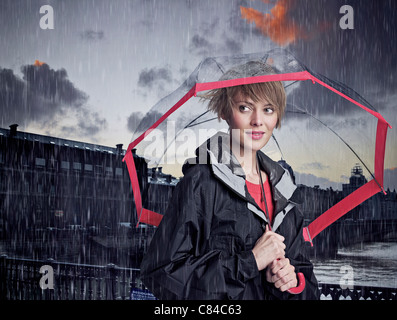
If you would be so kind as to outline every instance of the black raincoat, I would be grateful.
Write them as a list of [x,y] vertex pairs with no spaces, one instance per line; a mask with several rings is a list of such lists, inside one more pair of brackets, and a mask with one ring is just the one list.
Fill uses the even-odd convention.
[[141,280],[158,299],[247,299],[251,300],[264,299],[319,299],[319,294],[317,281],[313,273],[313,266],[305,254],[306,246],[302,235],[303,217],[296,207],[298,196],[297,189],[288,171],[262,153],[258,152],[259,167],[268,174],[274,201],[274,214],[272,230],[285,237],[286,256],[295,268],[295,272],[303,272],[307,285],[302,293],[295,295],[281,291],[266,281],[265,270],[259,272],[252,250],[257,240],[263,235],[267,222],[266,216],[247,191],[244,171],[229,149],[230,136],[219,132],[196,150],[197,158],[188,160],[183,169],[184,176],[176,187],[166,212],[152,240],[148,251],[141,264]]

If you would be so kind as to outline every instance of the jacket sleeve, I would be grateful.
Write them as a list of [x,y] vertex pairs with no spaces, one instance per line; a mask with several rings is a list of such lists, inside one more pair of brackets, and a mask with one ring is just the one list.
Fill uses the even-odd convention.
[[[148,251],[141,264],[141,280],[158,299],[227,299],[238,298],[239,294],[244,290],[245,282],[259,275],[255,259],[251,250],[240,252],[234,255],[229,255],[219,250],[208,250],[208,241],[213,207],[210,200],[201,195],[200,189],[211,188],[210,184],[206,187],[205,182],[195,183],[200,176],[190,177],[185,176],[176,187],[166,213],[154,235]],[[204,192],[208,194],[208,189]]]
[[286,251],[286,257],[290,259],[290,263],[295,267],[296,274],[300,272],[304,274],[306,284],[302,293],[294,295],[287,292],[282,292],[275,288],[273,284],[267,284],[267,288],[273,295],[279,299],[288,300],[318,300],[320,297],[317,280],[313,271],[313,266],[308,257],[309,244],[304,241],[302,230],[304,221],[303,216],[299,210],[296,207],[288,213],[282,224],[277,232],[281,234],[285,237]]

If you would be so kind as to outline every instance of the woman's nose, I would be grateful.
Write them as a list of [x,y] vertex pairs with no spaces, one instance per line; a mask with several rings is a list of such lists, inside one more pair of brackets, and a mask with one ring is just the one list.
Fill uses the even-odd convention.
[[261,126],[263,123],[263,116],[260,111],[255,111],[252,113],[251,124],[251,125],[256,126]]

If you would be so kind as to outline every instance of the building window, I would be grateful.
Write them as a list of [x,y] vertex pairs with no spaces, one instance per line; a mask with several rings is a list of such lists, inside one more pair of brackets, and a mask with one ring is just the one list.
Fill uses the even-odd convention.
[[61,169],[68,170],[70,169],[70,163],[66,161],[61,161]]
[[35,158],[35,163],[36,167],[45,167],[45,159],[43,158]]
[[105,170],[105,172],[107,176],[112,176],[113,173],[113,169],[110,167],[106,167]]
[[91,164],[85,164],[84,166],[84,170],[86,174],[92,174],[93,170],[93,165]]
[[77,171],[81,171],[82,167],[81,163],[75,162],[73,162],[73,169]]
[[122,173],[122,168],[116,168],[115,171],[115,175],[118,176],[122,176],[123,172]]

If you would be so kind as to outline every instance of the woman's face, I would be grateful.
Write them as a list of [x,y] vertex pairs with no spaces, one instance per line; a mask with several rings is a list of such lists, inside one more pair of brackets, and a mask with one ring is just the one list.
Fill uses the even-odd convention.
[[250,97],[237,93],[232,100],[232,111],[229,118],[222,118],[228,122],[232,138],[233,148],[234,152],[235,147],[239,148],[241,156],[247,153],[255,153],[266,145],[272,135],[272,133],[277,124],[278,116],[274,107],[264,99],[255,103]]

